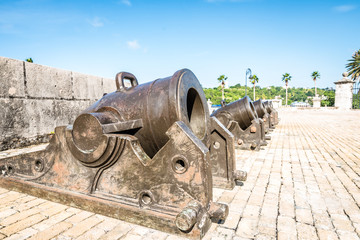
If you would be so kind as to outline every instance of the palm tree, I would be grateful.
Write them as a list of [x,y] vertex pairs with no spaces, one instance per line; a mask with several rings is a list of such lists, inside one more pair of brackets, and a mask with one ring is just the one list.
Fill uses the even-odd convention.
[[292,78],[289,73],[285,73],[284,75],[283,73],[282,81],[285,81],[286,87],[286,104],[285,104],[287,107],[288,99],[288,83],[291,79]]
[[222,98],[223,102],[225,100],[224,93],[225,81],[226,81],[228,77],[224,76],[226,75],[221,75],[217,80],[221,83],[222,93]]
[[250,81],[253,85],[253,97],[254,95],[253,100],[254,102],[255,100],[255,85],[257,81],[258,83],[259,79],[255,74],[250,77]]
[[360,49],[353,54],[352,59],[348,60],[349,62],[346,66],[347,69],[349,73],[349,76],[355,81],[358,77],[359,79],[360,73]]
[[318,71],[314,71],[311,76],[312,76],[313,80],[314,80],[315,88],[315,98],[317,96],[317,92],[316,83],[317,78],[320,78],[320,75]]

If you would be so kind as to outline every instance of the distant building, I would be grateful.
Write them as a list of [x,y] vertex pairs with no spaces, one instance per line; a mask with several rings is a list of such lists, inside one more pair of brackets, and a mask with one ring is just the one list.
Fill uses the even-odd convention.
[[294,107],[310,107],[312,106],[308,103],[304,102],[298,102],[296,101],[294,102],[289,106]]

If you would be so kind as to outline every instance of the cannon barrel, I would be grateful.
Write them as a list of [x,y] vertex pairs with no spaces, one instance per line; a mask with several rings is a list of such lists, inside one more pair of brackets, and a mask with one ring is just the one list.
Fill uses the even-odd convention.
[[[209,128],[209,114],[205,96],[201,86],[195,75],[189,69],[183,69],[176,72],[172,76],[139,85],[135,76],[129,73],[123,72],[117,74],[116,79],[117,90],[104,96],[78,116],[73,125],[73,137],[75,145],[83,152],[90,152],[100,149],[106,149],[108,144],[103,134],[119,133],[130,134],[138,138],[141,145],[148,156],[152,157],[165,145],[169,138],[165,133],[169,129],[171,125],[177,121],[182,121],[189,127],[196,136],[206,144]],[[126,87],[126,81],[129,81],[131,86]],[[89,162],[97,160],[92,157]]]
[[272,112],[273,108],[272,102],[270,101],[265,101],[263,102],[267,112],[270,114]]
[[257,118],[257,114],[256,112],[253,104],[248,96],[245,96],[245,97],[241,99],[231,103],[215,111],[211,116],[213,116],[217,118],[224,126],[228,126],[228,125],[232,120],[238,122],[241,129],[245,129],[249,127],[252,123],[253,120]]
[[267,112],[266,108],[264,104],[264,101],[261,99],[256,100],[258,101],[253,101],[253,104],[259,118],[263,118],[264,116]]

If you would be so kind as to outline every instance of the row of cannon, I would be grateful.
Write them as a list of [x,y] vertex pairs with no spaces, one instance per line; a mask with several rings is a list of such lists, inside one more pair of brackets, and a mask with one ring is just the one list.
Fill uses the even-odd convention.
[[73,125],[56,127],[55,133],[46,149],[0,159],[0,186],[83,209],[175,234],[198,239],[204,236],[213,222],[220,223],[226,219],[229,210],[227,205],[213,201],[213,187],[233,189],[236,184],[246,180],[247,172],[236,169],[235,148],[246,150],[258,150],[270,140],[268,134],[278,124],[278,115],[271,102],[259,100],[252,102],[247,96],[220,108],[210,115],[203,90],[195,75],[188,68],[178,71],[172,76],[139,85],[135,75],[124,72],[118,73],[115,79],[116,91],[106,94],[99,100],[76,117]]

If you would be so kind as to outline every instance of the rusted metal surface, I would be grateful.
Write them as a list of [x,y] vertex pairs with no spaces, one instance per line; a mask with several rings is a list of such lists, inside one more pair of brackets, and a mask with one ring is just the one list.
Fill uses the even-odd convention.
[[[210,120],[204,94],[198,81],[191,71],[185,69],[177,72],[171,77],[156,80],[152,82],[139,85],[134,75],[122,72],[116,76],[117,91],[106,95],[77,117],[73,125],[57,127],[49,146],[44,150],[11,157],[0,160],[0,167],[2,174],[0,178],[0,186],[6,188],[23,192],[36,196],[120,219],[130,222],[191,238],[202,238],[210,226],[212,221],[224,221],[228,213],[228,206],[212,202],[212,177],[209,148],[210,140]],[[129,81],[129,88],[124,82]]]
[[231,103],[221,108],[214,112],[211,116],[215,117],[235,136],[235,140],[238,148],[248,150],[259,150],[262,145],[264,145],[265,137],[265,128],[261,126],[263,123],[261,119],[259,119],[255,110],[254,106],[248,96]]

